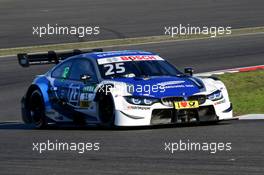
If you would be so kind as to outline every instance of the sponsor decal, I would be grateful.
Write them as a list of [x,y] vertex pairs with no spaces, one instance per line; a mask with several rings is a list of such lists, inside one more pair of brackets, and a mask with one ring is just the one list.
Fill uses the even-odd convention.
[[130,110],[149,110],[150,108],[151,107],[141,106],[127,106],[127,109]]
[[70,89],[68,95],[69,103],[74,106],[76,107],[81,106],[79,107],[85,108],[90,107],[91,101],[94,99],[95,95],[94,93],[93,93],[95,89],[95,85],[87,86],[86,86],[81,90],[80,86],[78,85],[71,84],[70,87]]
[[68,77],[69,72],[70,68],[69,67],[65,67],[63,71],[62,78],[64,78],[64,79]]
[[198,108],[199,106],[199,105],[198,101],[182,101],[180,102],[175,102],[174,105],[175,103],[175,108],[178,109],[183,109]]
[[125,68],[124,63],[116,63],[114,64],[105,64],[104,67],[106,69],[105,74],[107,76],[117,74],[124,73],[126,71]]
[[86,86],[83,88],[83,92],[94,92],[95,88],[95,85],[90,85],[92,86]]
[[91,103],[91,101],[93,94],[89,93],[81,93],[80,96],[80,107],[82,108],[86,108],[90,107]]
[[77,106],[79,100],[80,92],[80,86],[78,85],[71,84],[69,88],[70,89],[69,92],[68,97],[69,101],[72,105]]
[[226,102],[225,99],[222,100],[214,103],[214,105],[217,105],[222,104]]
[[164,86],[173,85],[185,83],[185,81],[168,81],[166,82],[158,83],[158,85]]
[[181,80],[183,81],[170,81],[166,82],[158,83],[158,85],[163,86],[165,89],[170,88],[192,88],[195,86],[191,84],[182,84],[186,82],[185,81]]
[[164,60],[164,59],[157,55],[134,55],[130,56],[119,56],[106,58],[102,58],[97,60],[99,65],[110,63],[122,62],[129,61],[143,61],[160,60]]
[[163,87],[166,89],[169,88],[194,88],[195,86],[191,84],[186,84],[188,85],[171,85]]
[[136,61],[137,60],[157,60],[157,58],[161,58],[160,57],[152,55],[140,55],[136,56],[123,56],[119,57],[121,58],[121,60],[127,61],[132,60]]

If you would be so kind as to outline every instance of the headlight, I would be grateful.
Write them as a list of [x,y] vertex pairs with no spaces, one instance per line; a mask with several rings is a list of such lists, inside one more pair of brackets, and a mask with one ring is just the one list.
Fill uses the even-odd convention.
[[215,101],[219,100],[223,98],[223,95],[221,91],[219,90],[218,90],[214,92],[208,95],[207,94],[207,99],[212,100],[210,101]]
[[125,98],[128,103],[136,105],[151,105],[159,101],[158,99],[149,97],[142,97],[128,96],[123,97]]
[[162,104],[166,106],[173,107],[173,101],[169,100],[162,100]]

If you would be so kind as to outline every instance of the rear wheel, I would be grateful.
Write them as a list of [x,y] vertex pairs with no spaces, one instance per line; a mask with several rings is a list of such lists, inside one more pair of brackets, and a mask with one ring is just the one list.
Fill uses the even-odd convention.
[[36,91],[33,91],[29,98],[28,105],[28,112],[31,118],[33,123],[36,128],[45,128],[47,126],[45,114],[45,107],[43,101],[42,95],[40,91],[38,90],[34,90]]
[[102,96],[99,101],[99,115],[101,122],[102,125],[108,127],[112,127],[114,126],[115,116],[115,108],[113,100],[111,96],[109,95],[105,96]]

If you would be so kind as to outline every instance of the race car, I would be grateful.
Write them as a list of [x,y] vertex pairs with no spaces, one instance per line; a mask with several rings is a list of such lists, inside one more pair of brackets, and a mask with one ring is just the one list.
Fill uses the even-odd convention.
[[22,100],[22,118],[25,123],[32,124],[37,128],[44,128],[52,124],[72,124],[80,126],[93,125],[100,125],[109,127],[116,126],[142,126],[166,124],[214,122],[233,118],[232,109],[232,105],[229,99],[227,90],[224,84],[219,79],[212,77],[194,77],[192,68],[185,68],[184,73],[180,71],[167,61],[160,56],[154,53],[134,50],[114,51],[105,52],[101,49],[94,49],[92,50],[76,50],[58,53],[51,51],[45,54],[29,54],[23,53],[17,55],[19,64],[24,67],[28,67],[32,65],[57,64],[53,68],[43,75],[38,75],[29,87]]

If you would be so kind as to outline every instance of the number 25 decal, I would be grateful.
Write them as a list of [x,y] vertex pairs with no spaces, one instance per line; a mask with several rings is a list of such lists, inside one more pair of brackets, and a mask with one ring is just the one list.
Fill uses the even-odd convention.
[[108,69],[106,70],[105,74],[106,76],[115,74],[116,73],[121,73],[125,72],[125,70],[124,63],[118,63],[114,64],[107,64],[103,66]]

